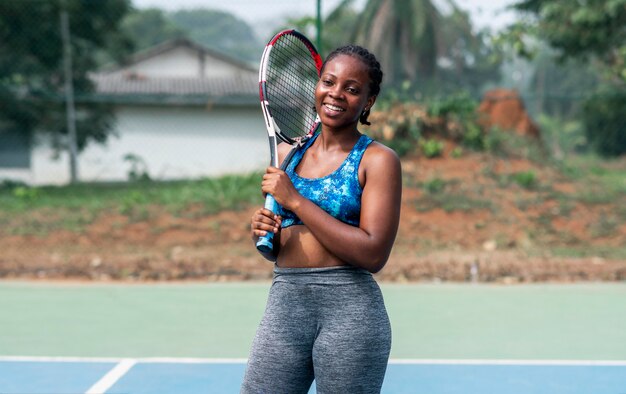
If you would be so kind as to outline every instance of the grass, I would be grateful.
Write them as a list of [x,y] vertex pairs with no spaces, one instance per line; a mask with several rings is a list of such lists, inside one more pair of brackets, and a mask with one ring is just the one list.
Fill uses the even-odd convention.
[[594,257],[598,257],[606,259],[622,260],[626,260],[626,247],[600,246],[595,246],[583,245],[577,246],[567,245],[569,246],[553,247],[548,250],[552,256],[559,257],[569,258]]
[[421,188],[425,191],[424,195],[416,200],[416,209],[422,212],[440,208],[447,212],[460,211],[468,212],[469,211],[486,209],[491,210],[495,209],[493,203],[487,199],[475,198],[468,196],[467,192],[459,187],[460,181],[456,179],[448,180],[444,180],[438,177],[434,177],[420,184]]
[[[512,193],[500,193],[501,189],[513,190],[515,194],[511,202],[521,211],[538,210],[539,215],[532,220],[535,226],[527,231],[535,236],[539,247],[553,248],[556,243],[567,245],[567,250],[557,252],[581,256],[589,251],[585,248],[571,248],[586,241],[555,230],[552,223],[555,218],[576,216],[582,203],[598,219],[586,227],[588,232],[593,238],[609,238],[620,232],[626,219],[626,160],[605,160],[589,155],[585,156],[570,156],[560,164],[558,178],[573,183],[575,191],[566,193],[552,188],[553,177],[539,170],[522,171],[496,174],[487,167],[482,173],[494,182],[469,183],[461,179],[446,179],[443,174],[436,174],[425,180],[407,172],[404,181],[405,188],[419,188],[423,193],[412,202],[420,213],[439,208],[449,212],[491,211],[495,220],[507,220],[504,197]],[[104,215],[122,215],[132,222],[138,222],[166,213],[177,217],[197,218],[227,210],[239,210],[262,205],[263,201],[259,188],[261,173],[172,182],[146,182],[81,184],[58,187],[29,187],[17,184],[0,184],[0,234],[44,235],[57,230],[81,231]],[[607,251],[596,251],[605,255],[623,255],[621,247],[612,253],[607,245]],[[550,200],[552,204],[548,211],[542,208]],[[547,234],[552,241],[541,242]],[[216,229],[221,225],[215,222]]]
[[125,215],[134,221],[144,220],[157,211],[161,212],[165,211],[176,216],[188,216],[193,217],[215,213],[224,210],[240,210],[252,204],[262,204],[262,198],[259,188],[261,174],[257,173],[238,176],[233,175],[195,180],[163,182],[100,183],[71,185],[60,187],[51,186],[31,188],[19,185],[5,185],[0,188],[0,226],[8,234],[43,234],[56,229],[79,231],[92,222],[100,215],[109,213]]
[[585,204],[594,205],[613,204],[626,199],[626,169],[623,161],[603,159],[593,155],[580,155],[572,157],[565,162],[560,164],[560,171],[571,180],[584,185],[575,195],[571,196],[572,199]]

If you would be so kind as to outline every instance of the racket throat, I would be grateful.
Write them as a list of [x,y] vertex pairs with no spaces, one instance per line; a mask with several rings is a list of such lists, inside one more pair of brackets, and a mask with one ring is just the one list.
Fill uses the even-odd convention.
[[269,136],[268,139],[270,147],[270,165],[276,167],[278,167],[278,147],[277,149],[278,142],[276,136]]

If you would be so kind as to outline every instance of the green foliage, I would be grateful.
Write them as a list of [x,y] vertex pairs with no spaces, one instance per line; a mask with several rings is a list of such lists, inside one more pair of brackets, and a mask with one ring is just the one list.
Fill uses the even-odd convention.
[[443,179],[436,177],[426,181],[423,185],[423,189],[429,194],[437,194],[443,192],[445,188],[446,184],[446,183]]
[[581,98],[586,97],[603,83],[603,71],[594,64],[576,58],[558,59],[558,51],[543,43],[538,45],[537,53],[532,62],[532,76],[529,81],[528,89],[525,95],[533,100],[535,112],[567,119],[575,118],[581,109]]
[[148,9],[135,9],[124,18],[122,24],[122,28],[133,41],[137,50],[142,50],[171,39],[184,36],[185,32],[180,28],[160,9],[154,8]]
[[375,0],[368,0],[360,17],[360,22],[356,26],[354,41],[358,43],[365,44],[378,56],[386,76],[392,85],[396,85],[405,80],[415,80],[418,76],[426,80],[434,74],[438,55],[437,50],[437,38],[441,36],[439,30],[441,17],[440,13],[430,0],[389,1]]
[[355,25],[354,36],[345,38],[345,42],[355,42],[366,46],[376,54],[384,71],[387,86],[398,88],[407,81],[411,81],[411,94],[413,98],[451,92],[463,88],[477,94],[486,81],[491,80],[499,74],[499,62],[492,54],[493,48],[489,45],[486,32],[479,32],[473,27],[468,13],[458,8],[454,2],[447,3],[450,12],[441,13],[432,0],[368,0]]
[[573,155],[568,157],[562,162],[558,163],[560,172],[569,179],[585,186],[575,192],[562,198],[567,198],[573,203],[578,203],[590,205],[621,204],[620,209],[611,211],[626,222],[626,209],[621,208],[621,206],[626,206],[626,172],[623,164],[613,159],[606,159],[596,155],[590,154],[584,155]]
[[415,150],[415,142],[406,139],[400,138],[392,138],[394,139],[384,141],[385,145],[394,150],[399,157],[404,157]]
[[262,196],[260,192],[260,173],[238,176],[228,176],[190,181],[164,182],[141,182],[106,184],[80,184],[58,187],[51,186],[34,188],[22,186],[0,188],[0,224],[3,229],[13,229],[25,234],[32,233],[39,234],[59,229],[79,231],[98,217],[113,212],[125,215],[132,221],[143,220],[153,215],[161,215],[164,210],[179,216],[195,216],[215,213],[224,210],[239,210],[254,204],[262,204]]
[[512,131],[506,131],[493,127],[483,134],[483,150],[497,157],[510,158],[522,158],[539,163],[545,163],[547,158],[545,151],[540,141],[532,137],[521,136]]
[[432,116],[442,117],[453,116],[463,119],[471,119],[475,118],[475,113],[478,105],[475,100],[471,98],[467,92],[457,92],[457,93],[446,96],[442,98],[432,99],[428,101],[428,114]]
[[614,91],[607,93],[599,93],[595,95],[586,102],[583,113],[583,120],[587,139],[596,152],[605,156],[617,156],[626,154],[626,93],[623,91]]
[[231,55],[246,61],[258,62],[262,54],[263,46],[258,40],[251,27],[244,21],[227,12],[197,8],[199,9],[185,9],[168,14],[168,18],[181,30],[185,32],[193,40],[206,46]]
[[[525,18],[511,26],[503,36],[503,41],[511,43],[519,49],[518,53],[532,57],[537,54],[537,49],[529,49],[529,43],[539,48],[538,68],[533,82],[538,88],[540,110],[559,116],[575,116],[582,113],[587,140],[596,152],[609,156],[621,155],[626,151],[623,125],[624,103],[624,92],[626,88],[626,6],[626,0],[600,0],[580,2],[553,0],[520,0],[514,6]],[[584,97],[595,91],[594,95],[585,102],[583,112],[573,100],[567,101],[567,96],[577,95]],[[560,144],[553,144],[553,151],[560,156]],[[548,101],[543,96],[556,94],[564,97],[555,97]],[[535,45],[545,41],[552,49],[545,50],[545,45]],[[551,62],[551,57],[556,57],[559,63]]]
[[128,181],[151,181],[147,164],[143,158],[137,155],[133,154],[126,154],[123,159],[130,164],[130,168],[128,172]]
[[476,124],[472,123],[467,123],[467,130],[463,133],[462,142],[463,145],[471,149],[476,151],[480,151],[484,150],[486,145],[485,140],[485,136],[483,132]]
[[594,237],[608,237],[613,236],[619,227],[622,222],[614,215],[608,214],[601,214],[599,220],[596,222],[591,224],[589,229],[591,233]]
[[39,196],[39,189],[35,188],[20,186],[13,188],[13,196],[23,201],[31,201],[36,200]]
[[458,192],[447,192],[445,193],[440,193],[430,194],[421,198],[416,201],[416,205],[418,210],[423,212],[435,209],[442,209],[448,212],[460,211],[467,212],[475,210],[494,210],[493,205],[489,200],[477,199],[469,197],[466,194]]
[[419,145],[423,154],[428,158],[440,157],[443,152],[444,146],[443,142],[435,139],[427,139],[425,140],[420,140]]
[[546,114],[540,114],[537,120],[538,125],[542,133],[542,141],[550,148],[554,158],[561,159],[569,154],[576,153],[581,153],[587,151],[587,140],[581,122],[576,120],[568,120],[555,116],[550,116]]
[[[465,92],[447,97],[429,100],[427,106],[407,103],[387,103],[384,111],[377,113],[375,122],[383,126],[372,126],[373,135],[378,138],[382,137],[384,143],[393,148],[401,156],[417,150],[428,158],[441,156],[444,151],[444,141],[450,141],[454,144],[460,144],[459,150],[451,152],[452,157],[460,157],[463,148],[485,152],[502,157],[511,157],[524,158],[535,161],[545,161],[545,151],[540,142],[534,138],[521,136],[512,131],[503,131],[495,127],[484,131],[477,121],[476,103]],[[393,136],[392,142],[384,139],[389,135]]]
[[123,22],[123,29],[134,41],[137,49],[144,49],[174,38],[187,37],[207,47],[214,49],[245,61],[258,61],[262,52],[262,46],[249,25],[242,20],[227,12],[205,9],[185,9],[173,12],[166,12],[160,9],[153,8],[141,10],[135,10],[126,17]]
[[459,142],[464,146],[472,150],[481,151],[485,150],[487,146],[486,135],[477,123],[477,102],[469,96],[468,92],[461,92],[441,98],[428,100],[428,104],[427,111],[430,116],[441,118],[446,126],[446,129],[436,131],[440,136],[451,138]]
[[[394,104],[386,103],[386,109],[389,116],[384,122],[383,128],[390,129],[393,137],[390,139],[385,139],[384,132],[378,133],[383,135],[383,143],[393,149],[401,158],[415,150],[422,138],[422,131],[423,123],[419,113],[409,108],[405,108],[397,103]],[[388,111],[394,108],[393,114]]]
[[416,208],[421,212],[437,209],[442,209],[447,212],[480,210],[485,209],[492,210],[493,206],[490,201],[481,199],[474,198],[468,195],[467,191],[459,188],[459,180],[445,180],[437,176],[435,176],[419,184],[424,191],[424,195],[416,200]]
[[594,57],[601,61],[615,78],[619,79],[622,83],[626,82],[626,19],[626,0],[567,1],[555,0],[522,0],[515,4],[514,8],[535,18],[516,24],[510,31],[519,31],[515,44],[520,48],[526,48],[523,38],[529,34],[546,41],[552,46],[560,51],[560,58],[579,58],[583,59]]
[[87,74],[94,70],[103,56],[117,60],[130,51],[131,40],[120,31],[120,22],[130,9],[130,3],[126,0],[97,1],[61,0],[38,1],[34,0],[6,0],[0,2],[0,91],[0,123],[5,127],[11,127],[28,135],[38,131],[53,134],[57,147],[61,147],[62,135],[67,133],[64,96],[63,55],[60,15],[63,9],[67,11],[71,37],[70,43],[72,56],[73,82],[77,106],[77,148],[82,149],[90,142],[105,142],[112,128],[113,114],[111,106],[89,102],[94,87]]
[[[359,16],[353,6],[353,0],[342,0],[335,9],[330,12],[322,22],[322,27],[321,48],[316,48],[321,54],[324,59],[334,49],[351,41],[351,32],[355,30],[359,20]],[[277,31],[289,28],[294,28],[306,35],[317,45],[317,18],[311,15],[298,18],[289,18],[285,25],[281,26]]]
[[484,134],[483,139],[483,146],[486,151],[496,155],[503,156],[510,156],[515,153],[513,149],[509,149],[509,145],[505,143],[511,141],[515,137],[512,132],[507,132],[503,131],[498,128],[491,128],[488,132]]
[[525,171],[515,173],[511,176],[514,182],[520,186],[526,189],[534,189],[538,186],[538,181],[537,176],[535,172],[531,170]]

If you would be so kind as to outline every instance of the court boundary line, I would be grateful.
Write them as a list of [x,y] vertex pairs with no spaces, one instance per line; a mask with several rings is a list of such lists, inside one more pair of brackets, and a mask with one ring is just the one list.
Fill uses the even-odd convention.
[[84,394],[95,394],[104,393],[108,390],[118,381],[137,363],[135,359],[124,359],[117,363],[114,367],[87,390]]
[[[132,362],[128,369],[137,364],[142,363],[148,364],[155,363],[204,364],[247,364],[247,358],[214,358],[162,357],[92,357],[18,356],[0,356],[0,362],[82,362],[91,363],[104,362],[117,363],[110,373],[122,363],[128,364]],[[626,360],[578,360],[556,359],[537,360],[529,359],[418,359],[412,358],[408,359],[397,358],[389,360],[388,364],[393,365],[498,365],[521,366],[527,365],[532,366],[626,366]]]

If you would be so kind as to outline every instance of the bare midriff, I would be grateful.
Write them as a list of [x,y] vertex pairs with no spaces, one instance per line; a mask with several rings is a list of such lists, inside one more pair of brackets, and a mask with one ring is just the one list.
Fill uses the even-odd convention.
[[280,251],[276,261],[277,266],[285,268],[311,268],[322,267],[343,266],[347,264],[329,252],[316,238],[306,226],[302,225],[294,225],[281,229],[280,242]]

